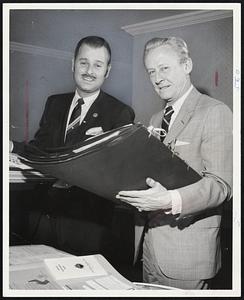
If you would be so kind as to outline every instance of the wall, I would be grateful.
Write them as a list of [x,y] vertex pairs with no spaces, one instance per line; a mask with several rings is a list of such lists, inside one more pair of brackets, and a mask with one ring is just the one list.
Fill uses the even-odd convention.
[[74,89],[71,68],[71,59],[73,51],[78,40],[87,35],[96,35],[103,36],[110,43],[112,50],[112,69],[109,77],[104,84],[104,90],[128,104],[132,104],[132,68],[133,38],[121,29],[123,25],[167,16],[184,12],[175,10],[76,10],[16,10],[12,9],[10,13],[10,107],[10,138],[19,141],[31,139],[36,131],[47,98],[50,94],[68,92]]
[[[103,89],[133,107],[136,113],[136,120],[147,124],[152,114],[160,109],[162,104],[153,90],[143,66],[142,59],[143,48],[146,41],[155,36],[177,35],[183,37],[188,43],[194,64],[192,75],[192,81],[197,87],[202,89],[212,96],[223,101],[232,108],[232,18],[223,19],[206,23],[186,26],[150,33],[140,34],[134,37],[120,28],[126,25],[157,19],[188,12],[183,10],[85,10],[11,10],[10,19],[10,138],[19,141],[31,139],[36,131],[47,97],[52,94],[66,92],[73,90],[74,86],[71,69],[71,60],[73,51],[77,41],[82,37],[88,35],[100,35],[106,38],[112,46],[112,69],[109,77],[105,82]],[[218,86],[215,85],[215,73],[218,72]]]
[[[136,112],[136,119],[146,125],[147,125],[153,113],[160,110],[163,104],[155,93],[144,68],[142,58],[144,45],[150,39],[157,36],[177,36],[181,37],[187,42],[193,63],[193,70],[191,75],[192,81],[195,86],[209,95],[222,101],[228,105],[232,110],[233,90],[233,40],[233,19],[231,18],[224,19],[198,24],[163,30],[157,32],[140,34],[134,37],[133,60],[133,90],[132,105]],[[216,72],[217,72],[218,79],[216,83]]]

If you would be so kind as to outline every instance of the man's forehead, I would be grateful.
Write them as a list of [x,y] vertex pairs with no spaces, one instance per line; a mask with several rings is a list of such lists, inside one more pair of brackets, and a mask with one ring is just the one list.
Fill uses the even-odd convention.
[[179,57],[178,53],[169,45],[161,45],[159,46],[154,48],[150,50],[149,51],[146,56],[145,58],[145,62],[146,64],[151,63],[156,61],[161,60],[166,62],[170,60],[171,61],[173,60],[178,61]]
[[171,45],[165,44],[166,45],[161,45],[154,48],[150,50],[149,49],[148,55],[151,54],[158,55],[162,54],[166,54],[172,56],[178,56],[178,53],[176,51]]
[[99,47],[92,46],[85,44],[83,44],[79,49],[79,53],[84,52],[91,52],[104,53],[108,54],[108,53],[107,49],[103,46]]
[[77,57],[81,58],[85,58],[89,55],[97,56],[97,60],[104,61],[104,60],[108,60],[109,56],[109,54],[107,50],[104,46],[99,47],[95,47],[85,44],[83,44],[79,49]]

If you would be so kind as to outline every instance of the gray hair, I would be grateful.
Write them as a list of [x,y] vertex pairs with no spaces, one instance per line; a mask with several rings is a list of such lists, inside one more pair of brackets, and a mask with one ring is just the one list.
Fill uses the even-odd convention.
[[181,38],[175,37],[171,37],[163,38],[155,37],[148,41],[145,46],[144,49],[143,60],[145,65],[145,59],[147,55],[151,50],[161,46],[169,45],[178,55],[180,60],[180,63],[184,63],[186,61],[190,58],[188,48],[186,42]]

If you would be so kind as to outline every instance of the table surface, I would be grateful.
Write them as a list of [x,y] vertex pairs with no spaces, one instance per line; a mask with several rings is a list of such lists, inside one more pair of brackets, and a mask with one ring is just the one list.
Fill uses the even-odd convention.
[[10,169],[9,172],[9,183],[18,183],[35,182],[39,182],[54,181],[55,179],[55,178],[49,175],[43,174],[35,170],[26,170],[14,169]]

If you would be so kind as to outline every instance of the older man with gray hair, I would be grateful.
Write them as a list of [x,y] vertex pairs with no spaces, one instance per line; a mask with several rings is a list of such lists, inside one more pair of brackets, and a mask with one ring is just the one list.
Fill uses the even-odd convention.
[[[203,177],[196,183],[173,190],[168,190],[160,183],[151,178],[146,179],[149,189],[140,191],[120,191],[116,197],[136,207],[141,215],[140,211],[147,211],[147,220],[143,245],[143,277],[145,282],[167,285],[184,289],[207,289],[211,287],[211,280],[217,273],[221,267],[220,228],[222,206],[223,202],[231,198],[232,192],[232,112],[224,103],[201,93],[192,85],[190,75],[193,65],[186,43],[181,38],[170,37],[166,38],[154,38],[147,42],[144,51],[144,65],[154,88],[165,106],[163,110],[152,116],[150,124],[155,135],[166,145],[170,145],[176,154]],[[141,240],[143,226],[136,227],[136,242]]]

